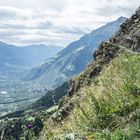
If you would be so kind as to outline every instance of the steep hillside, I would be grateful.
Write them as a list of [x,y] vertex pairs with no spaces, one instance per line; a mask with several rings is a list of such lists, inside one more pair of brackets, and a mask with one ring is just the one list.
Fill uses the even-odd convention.
[[30,60],[31,65],[30,67],[36,66],[42,64],[45,60],[50,58],[54,56],[60,51],[62,50],[62,47],[58,46],[49,45],[49,46],[42,44],[38,44],[40,45],[36,45],[26,46],[22,47],[22,48],[24,52],[24,54],[27,54],[29,58],[27,59]]
[[123,24],[122,24],[120,29],[115,36],[112,37],[109,42],[105,42],[101,44],[98,50],[94,52],[94,60],[84,72],[78,77],[73,79],[67,95],[60,100],[59,107],[56,113],[46,122],[46,126],[49,126],[44,128],[44,132],[42,132],[41,140],[48,139],[82,139],[88,140],[92,139],[103,140],[101,139],[110,140],[120,140],[124,139],[129,140],[140,140],[140,77],[140,52],[139,54],[140,46],[140,36],[139,32],[140,28],[140,7],[134,15]]
[[57,139],[59,138],[63,140],[67,138],[71,139],[92,140],[96,139],[97,140],[120,140],[124,139],[129,140],[139,140],[140,136],[140,131],[139,133],[140,126],[139,122],[140,118],[140,78],[139,80],[140,72],[140,55],[133,54],[127,51],[123,51],[118,57],[113,60],[110,64],[105,66],[101,74],[97,78],[93,77],[90,80],[93,82],[91,84],[86,86],[82,86],[79,91],[75,93],[72,97],[65,97],[65,102],[59,104],[59,109],[46,123],[44,129],[42,133],[41,140],[50,139]]
[[74,94],[76,92],[85,84],[90,84],[90,80],[91,78],[99,75],[106,64],[109,64],[120,52],[123,49],[127,50],[129,52],[136,54],[136,55],[139,54],[140,45],[140,7],[136,12],[131,18],[126,20],[120,27],[120,29],[113,37],[112,36],[108,42],[104,42],[100,44],[99,49],[94,52],[93,56],[95,61],[93,61],[85,71],[77,78],[71,81],[71,87],[68,93],[70,96]]
[[[74,140],[121,140],[139,140],[140,136],[140,126],[139,122],[140,118],[140,78],[139,80],[140,72],[140,54],[135,54],[127,50],[123,49],[118,56],[107,65],[103,69],[99,76],[90,78],[90,85],[85,84],[76,92],[72,95],[65,96],[65,103],[61,104],[62,102],[59,105],[59,109],[55,108],[55,107],[48,110],[41,111],[32,113],[30,111],[24,112],[17,112],[13,115],[17,118],[6,120],[5,119],[6,123],[0,120],[0,133],[7,140],[10,140],[16,136],[22,139],[27,138],[35,140],[35,139],[46,140],[59,140],[57,139],[63,140],[67,139]],[[65,112],[61,112],[65,107]],[[13,114],[10,115],[7,117],[11,117]]]
[[26,79],[31,80],[38,81],[36,82],[43,83],[41,84],[50,88],[55,87],[56,87],[59,85],[60,85],[65,81],[78,74],[82,71],[83,71],[86,66],[92,61],[92,53],[98,46],[101,41],[104,41],[109,39],[118,29],[121,23],[122,23],[126,20],[125,19],[124,17],[120,17],[120,18],[113,22],[109,23],[106,25],[90,33],[85,35],[79,39],[80,40],[74,42],[69,45],[63,50],[56,55],[56,56],[49,59],[42,65],[33,69],[32,70],[26,77]]

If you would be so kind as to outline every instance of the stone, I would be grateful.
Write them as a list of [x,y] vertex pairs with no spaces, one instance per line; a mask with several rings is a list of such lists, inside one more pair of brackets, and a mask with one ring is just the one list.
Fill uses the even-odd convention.
[[135,32],[134,37],[140,38],[140,29],[139,29]]
[[98,63],[97,66],[96,64],[89,76],[89,78],[93,78],[91,77],[98,75],[101,71],[101,67]]
[[75,135],[72,133],[66,135],[66,140],[75,140]]
[[139,19],[137,19],[133,21],[136,23],[139,22]]
[[136,10],[136,14],[139,15],[140,15],[140,7]]

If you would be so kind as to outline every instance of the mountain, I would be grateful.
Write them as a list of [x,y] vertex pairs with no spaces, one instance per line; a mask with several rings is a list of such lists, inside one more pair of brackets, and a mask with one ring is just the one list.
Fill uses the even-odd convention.
[[50,117],[45,123],[48,127],[44,129],[41,137],[40,138],[41,140],[58,138],[61,139],[83,139],[112,140],[119,140],[123,139],[130,140],[140,140],[140,122],[139,124],[140,116],[140,51],[140,8],[138,8],[131,18],[126,20],[120,27],[119,31],[109,39],[109,41],[101,43],[98,49],[93,54],[94,59],[88,67],[78,76],[72,79],[67,90],[67,95],[65,96],[59,101],[58,108]]
[[[93,53],[93,60],[80,75],[70,80],[70,82],[65,84],[54,90],[53,94],[61,92],[67,92],[67,95],[60,99],[58,106],[53,106],[57,104],[53,103],[52,107],[48,109],[31,110],[28,108],[27,110],[16,112],[5,117],[6,123],[3,119],[0,122],[0,134],[2,138],[7,140],[16,139],[34,139],[45,140],[47,139],[52,140],[56,139],[65,140],[113,140],[140,140],[140,68],[140,8],[138,8],[135,13],[132,17],[126,20],[120,27],[119,31],[108,40],[110,41],[103,42],[99,45],[98,49]],[[39,100],[37,103],[41,102],[42,105],[47,104],[49,100],[45,95],[44,101],[42,98],[43,103]],[[47,96],[51,99],[53,97]],[[9,117],[10,119],[6,118]]]
[[70,44],[65,48],[61,51],[55,56],[49,59],[43,64],[40,66],[36,67],[33,69],[31,71],[26,77],[25,79],[35,81],[40,83],[48,88],[56,87],[69,79],[74,76],[78,74],[82,71],[83,71],[86,66],[92,61],[92,53],[98,46],[101,42],[109,39],[118,29],[121,23],[122,23],[127,19],[123,17],[121,17],[115,21],[109,23],[94,31],[90,33],[85,35],[78,40]]
[[30,60],[31,64],[30,68],[31,67],[38,65],[42,63],[47,59],[52,57],[62,49],[62,47],[58,46],[52,46],[54,45],[47,46],[43,44],[38,44],[40,45],[36,45],[26,46],[22,47],[22,48],[24,52],[24,53],[28,54],[28,58],[29,56],[28,60]]
[[7,44],[2,42],[0,42],[0,75],[14,75],[19,72],[19,73],[22,72],[26,71],[32,68],[32,67],[40,64],[48,58],[54,56],[57,52],[61,50],[61,48],[56,46],[46,46],[42,44],[38,45],[27,46],[19,47],[12,45]]
[[19,71],[21,72],[25,72],[23,71],[28,69],[28,65],[27,64],[29,61],[26,62],[26,54],[24,58],[23,55],[22,49],[13,45],[5,44],[7,43],[0,42],[0,77],[1,75],[10,76],[8,75],[12,76],[11,75],[15,76]]

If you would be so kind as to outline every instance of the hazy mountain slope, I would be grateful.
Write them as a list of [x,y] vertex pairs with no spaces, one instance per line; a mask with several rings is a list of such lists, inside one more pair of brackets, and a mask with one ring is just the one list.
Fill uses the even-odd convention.
[[31,105],[31,108],[34,109],[39,109],[46,108],[44,109],[52,107],[53,105],[57,105],[60,99],[67,94],[67,90],[69,89],[69,84],[70,83],[66,82],[64,83],[60,86],[55,89],[55,90],[47,92],[47,94],[41,98]]
[[61,50],[61,48],[59,47],[52,46],[48,47],[44,45],[36,45],[21,47],[17,47],[13,45],[5,44],[7,43],[0,42],[0,72],[1,76],[3,74],[10,75],[14,75],[14,73],[22,72],[28,69],[33,67],[33,66],[41,64],[44,61],[48,58],[54,56],[57,52]]
[[16,46],[6,44],[2,42],[0,42],[0,74],[11,74],[11,72],[16,71],[17,67],[18,68],[20,69],[20,65],[21,66],[25,67],[26,65],[23,58],[21,57],[21,53],[20,48],[14,47]]
[[31,66],[29,67],[33,67],[33,65],[35,66],[40,64],[42,63],[47,59],[54,56],[57,53],[61,50],[62,50],[62,47],[50,45],[51,46],[47,46],[43,44],[38,44],[40,45],[34,45],[22,47],[22,48],[24,52],[24,53],[28,54],[29,59],[31,63]]
[[121,17],[119,19],[104,26],[90,33],[85,35],[79,39],[80,40],[74,42],[69,45],[55,56],[50,59],[49,59],[42,65],[31,70],[31,71],[26,77],[27,80],[32,80],[36,81],[49,88],[51,87],[55,87],[61,84],[65,81],[74,76],[78,74],[82,71],[83,71],[86,66],[92,61],[92,52],[97,48],[101,41],[104,41],[109,39],[118,29],[121,23],[124,22],[125,18]]

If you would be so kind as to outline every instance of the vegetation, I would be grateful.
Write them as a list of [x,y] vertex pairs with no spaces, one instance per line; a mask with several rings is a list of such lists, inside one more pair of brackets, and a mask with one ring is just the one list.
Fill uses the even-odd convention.
[[140,139],[140,55],[132,53],[126,51],[122,53],[109,64],[103,70],[100,76],[92,80],[93,82],[91,86],[84,86],[80,92],[82,97],[80,103],[74,109],[71,113],[68,118],[55,125],[55,122],[49,120],[46,124],[47,127],[44,127],[44,131],[42,133],[41,140],[46,139],[46,138],[51,140],[56,138],[57,139],[81,139],[94,140],[92,139],[99,140],[136,140]]
[[23,118],[15,118],[10,120],[6,119],[0,122],[1,126],[0,131],[1,139],[4,140],[33,140],[38,139],[36,138],[40,135],[39,134],[43,127],[43,123],[41,119],[39,117],[27,116]]

